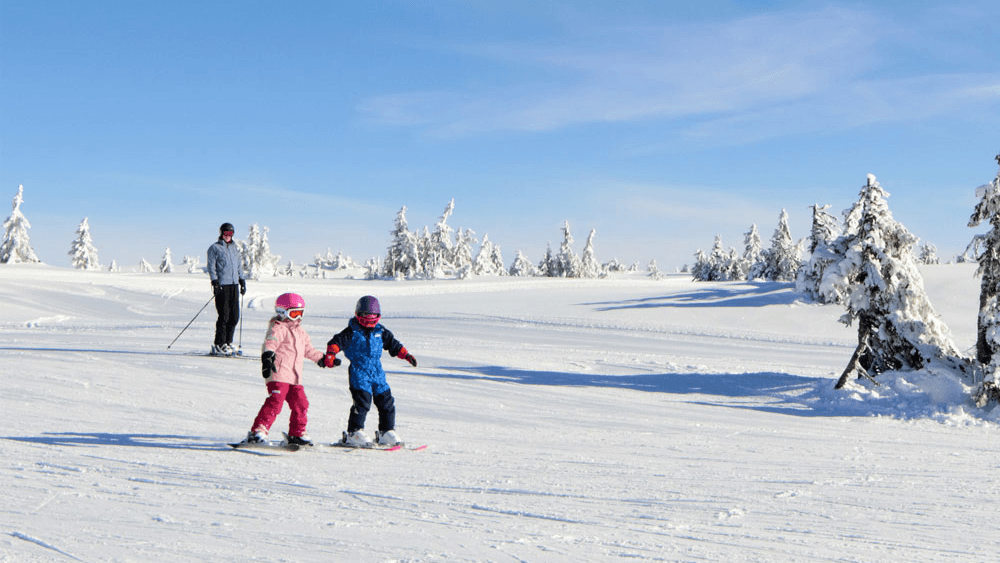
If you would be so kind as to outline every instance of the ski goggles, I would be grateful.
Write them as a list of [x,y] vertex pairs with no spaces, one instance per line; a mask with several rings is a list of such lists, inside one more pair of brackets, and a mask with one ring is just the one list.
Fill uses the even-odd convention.
[[304,308],[294,308],[290,309],[286,309],[286,313],[289,319],[301,319],[304,313]]
[[367,315],[357,315],[358,322],[365,327],[374,327],[378,322],[380,315],[369,314]]
[[222,234],[224,236],[232,236],[234,235],[234,231],[223,231]]

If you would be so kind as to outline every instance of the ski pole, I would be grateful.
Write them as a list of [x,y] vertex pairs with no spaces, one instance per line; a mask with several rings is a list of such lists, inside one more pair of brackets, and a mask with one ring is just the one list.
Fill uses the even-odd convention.
[[213,295],[188,323],[175,338],[167,347],[169,350],[171,347],[187,329],[194,321],[200,314],[214,299],[215,295],[213,290]]
[[239,338],[237,355],[242,356],[242,339],[243,317],[244,312],[243,309],[243,304],[244,296],[241,292],[240,301],[240,321]]

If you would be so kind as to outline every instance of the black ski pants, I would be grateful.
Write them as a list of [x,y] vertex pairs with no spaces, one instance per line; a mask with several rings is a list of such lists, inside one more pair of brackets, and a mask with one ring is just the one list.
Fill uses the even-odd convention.
[[215,303],[218,314],[215,333],[214,344],[219,345],[232,343],[240,315],[239,286],[235,284],[221,285],[215,293]]
[[367,415],[374,400],[379,416],[379,423],[378,428],[380,432],[386,432],[395,428],[395,412],[394,399],[390,390],[373,397],[370,392],[358,389],[351,388],[353,402],[348,421],[348,433],[353,432],[364,428]]

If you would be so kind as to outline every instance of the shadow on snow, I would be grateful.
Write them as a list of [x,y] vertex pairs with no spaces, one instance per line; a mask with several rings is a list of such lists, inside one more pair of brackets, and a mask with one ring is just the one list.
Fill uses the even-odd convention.
[[452,367],[440,366],[446,373],[425,374],[430,377],[437,377],[517,383],[527,385],[596,387],[615,388],[680,395],[693,394],[729,398],[766,398],[772,402],[753,405],[744,403],[718,402],[699,402],[707,405],[748,409],[802,416],[845,416],[846,413],[818,411],[806,404],[810,398],[815,398],[820,388],[833,387],[834,381],[826,378],[807,377],[775,372],[766,372],[735,374],[665,373],[627,375],[588,374],[548,371],[520,370],[502,366],[480,366]]
[[122,434],[91,432],[44,432],[41,436],[1,437],[7,440],[56,446],[77,446],[84,447],[107,446],[116,446],[217,451],[228,448],[217,443],[192,441],[192,436],[149,434]]
[[781,282],[746,282],[738,285],[715,286],[688,292],[655,297],[614,301],[583,303],[587,305],[596,306],[598,311],[651,308],[674,307],[760,307],[776,305],[788,305],[802,300],[802,296],[794,291],[794,284]]

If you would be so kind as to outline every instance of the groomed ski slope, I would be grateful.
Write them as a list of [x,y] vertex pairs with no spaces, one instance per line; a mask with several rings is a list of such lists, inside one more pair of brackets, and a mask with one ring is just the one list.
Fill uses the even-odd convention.
[[[831,389],[854,349],[855,331],[838,323],[842,308],[801,303],[786,283],[694,283],[679,275],[656,281],[639,276],[594,281],[496,278],[429,282],[371,282],[348,279],[275,278],[249,283],[242,335],[243,360],[196,356],[210,345],[215,313],[210,306],[168,351],[166,347],[210,296],[207,277],[188,274],[119,274],[20,265],[0,267],[0,356],[4,428],[0,433],[0,562],[274,562],[387,561],[984,562],[999,553],[1000,441],[996,415],[967,405],[961,386],[945,377],[889,374],[879,389],[855,384],[843,392]],[[418,368],[384,357],[398,407],[398,432],[409,442],[430,445],[426,451],[375,452],[333,449],[264,455],[232,450],[226,443],[244,436],[266,393],[256,360],[275,296],[289,290],[306,297],[306,327],[318,347],[343,326],[359,296],[370,293],[382,300],[384,322],[419,360]],[[978,283],[973,264],[925,267],[927,291],[963,351],[974,346]],[[311,436],[322,441],[339,438],[350,403],[345,370],[306,366]],[[287,426],[287,408],[271,431],[278,436]]]

